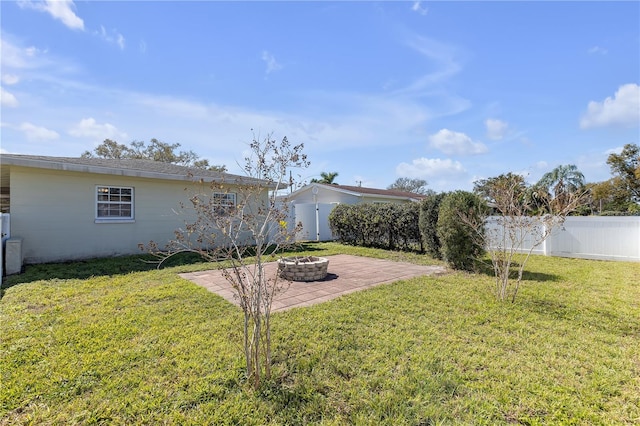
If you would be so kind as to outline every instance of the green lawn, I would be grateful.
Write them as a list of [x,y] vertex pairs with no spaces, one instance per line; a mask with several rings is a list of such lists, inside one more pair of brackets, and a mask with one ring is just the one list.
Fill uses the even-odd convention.
[[[640,263],[610,262],[534,257],[528,262],[526,279],[515,304],[497,302],[491,292],[494,284],[492,276],[457,273],[442,277],[412,279],[358,293],[316,306],[273,314],[275,379],[254,392],[243,381],[239,308],[177,276],[177,272],[207,268],[202,264],[181,265],[155,272],[135,258],[30,267],[25,274],[9,278],[4,282],[0,306],[0,424],[331,424],[412,425],[449,424],[640,424]],[[424,256],[342,246],[337,244],[319,244],[306,247],[315,254],[357,254],[425,263],[437,263]]]

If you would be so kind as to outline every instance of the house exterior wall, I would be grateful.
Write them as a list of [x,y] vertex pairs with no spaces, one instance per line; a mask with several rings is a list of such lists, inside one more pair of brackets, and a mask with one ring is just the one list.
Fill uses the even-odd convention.
[[[184,189],[190,186],[190,182],[50,170],[11,166],[11,229],[12,235],[23,239],[23,250],[25,263],[36,263],[141,253],[138,244],[146,244],[153,239],[161,248],[174,237],[174,231],[183,225],[189,214],[177,215],[174,211],[180,211],[180,202],[188,202],[188,192]],[[134,187],[134,220],[130,222],[118,222],[100,223],[96,221],[96,188],[102,186]]]

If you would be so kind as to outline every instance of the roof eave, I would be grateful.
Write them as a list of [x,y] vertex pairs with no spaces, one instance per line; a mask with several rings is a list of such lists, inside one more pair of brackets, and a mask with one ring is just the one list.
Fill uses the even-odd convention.
[[[0,165],[11,165],[23,167],[63,171],[121,176],[141,178],[182,181],[201,181],[211,183],[213,182],[222,184],[247,185],[254,184],[257,182],[266,183],[266,181],[246,177],[224,174],[219,177],[209,176],[203,176],[195,174],[191,175],[183,175],[112,167],[108,167],[95,165],[79,164],[29,158],[24,158],[3,154],[0,160]],[[276,189],[277,185],[268,183],[264,186],[268,189]]]

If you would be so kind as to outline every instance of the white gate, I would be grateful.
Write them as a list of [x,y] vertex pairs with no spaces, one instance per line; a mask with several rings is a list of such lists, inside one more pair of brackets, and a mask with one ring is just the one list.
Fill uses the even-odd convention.
[[295,223],[302,223],[302,231],[296,235],[296,241],[329,241],[334,239],[333,235],[330,229],[328,217],[331,212],[337,205],[337,203],[303,203],[294,205],[295,211]]

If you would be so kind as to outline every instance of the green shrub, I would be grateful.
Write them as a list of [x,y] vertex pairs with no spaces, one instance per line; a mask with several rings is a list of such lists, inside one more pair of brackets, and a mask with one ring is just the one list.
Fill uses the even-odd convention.
[[640,212],[636,211],[604,211],[599,214],[599,216],[639,216]]
[[413,246],[421,246],[420,234],[418,225],[419,209],[417,203],[400,204],[390,203],[378,204],[364,203],[355,205],[338,205],[329,216],[329,224],[332,231],[342,242],[350,244],[391,249],[401,248],[409,249]]
[[398,234],[397,239],[398,244],[402,246],[403,249],[407,250],[413,245],[419,245],[421,253],[424,251],[419,225],[420,203],[411,203],[401,204],[398,210],[396,226]]
[[466,191],[456,191],[446,195],[440,205],[437,226],[437,236],[440,241],[442,257],[449,265],[455,269],[471,271],[475,269],[477,260],[484,254],[483,224],[488,210],[484,201],[474,194]]
[[329,223],[331,231],[343,242],[349,244],[357,244],[362,236],[361,230],[355,217],[355,212],[352,205],[340,204],[331,211],[329,218]]
[[440,241],[437,235],[437,224],[440,205],[446,193],[440,193],[436,194],[432,194],[423,199],[419,205],[419,231],[425,252],[430,256],[436,259],[442,259]]

